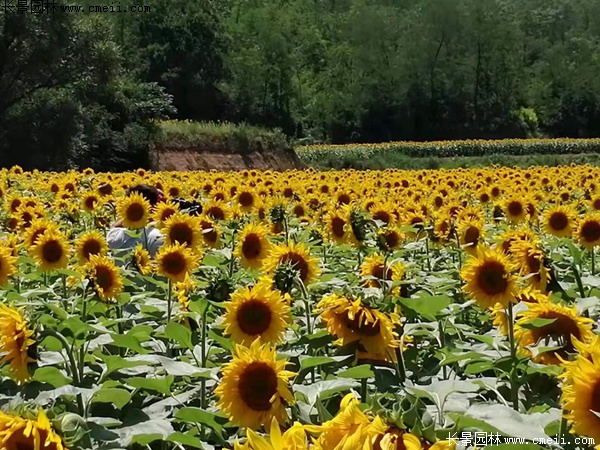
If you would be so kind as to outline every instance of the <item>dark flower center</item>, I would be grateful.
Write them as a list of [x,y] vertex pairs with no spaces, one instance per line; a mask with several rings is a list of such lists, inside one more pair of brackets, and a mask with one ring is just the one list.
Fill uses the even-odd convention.
[[370,337],[378,335],[380,332],[380,321],[376,320],[373,322],[366,322],[364,319],[364,315],[361,311],[360,313],[356,314],[353,319],[349,318],[347,312],[344,318],[346,324],[348,328],[357,333],[361,335]]
[[239,196],[238,200],[241,205],[245,207],[248,207],[252,205],[254,201],[254,199],[253,195],[249,192],[242,192]]
[[250,363],[241,375],[239,380],[238,391],[243,402],[250,408],[256,411],[268,411],[271,407],[271,399],[277,392],[277,376],[274,370],[268,364],[261,362]]
[[142,204],[137,203],[133,203],[127,208],[127,212],[126,214],[129,221],[136,222],[140,221],[143,217],[145,212],[145,210]]
[[523,206],[520,202],[516,201],[512,201],[508,204],[507,208],[510,215],[515,216],[520,216],[523,212]]
[[554,212],[549,218],[549,224],[552,229],[558,231],[564,230],[568,225],[568,219],[567,215],[562,212]]
[[90,256],[99,254],[101,250],[101,246],[99,242],[97,240],[93,239],[94,240],[87,240],[84,244],[82,250],[83,255],[86,259],[90,260]]
[[594,242],[600,239],[600,223],[594,221],[590,221],[583,224],[581,231],[581,236],[585,241],[590,242]]
[[259,300],[253,299],[253,300],[243,303],[237,311],[236,319],[243,332],[249,335],[257,335],[261,334],[267,330],[271,324],[272,314],[271,310],[267,304]]
[[331,222],[331,226],[334,236],[341,238],[344,236],[345,232],[344,230],[345,222],[342,218],[338,217],[334,217]]
[[56,263],[62,258],[63,254],[63,248],[59,241],[55,240],[52,240],[45,243],[42,250],[43,260],[49,263]]
[[177,275],[184,271],[186,266],[186,262],[184,256],[177,252],[166,254],[162,261],[162,266],[165,272],[172,275]]
[[508,283],[505,277],[506,274],[504,266],[500,262],[494,261],[488,261],[479,270],[477,276],[477,284],[484,293],[488,295],[495,295],[500,294],[506,291]]
[[255,259],[260,256],[262,248],[261,241],[260,237],[256,233],[251,233],[246,236],[242,245],[242,252],[245,258],[250,259]]
[[177,223],[170,227],[172,228],[169,231],[169,236],[171,240],[182,245],[185,244],[188,246],[192,246],[193,235],[193,231],[190,226],[186,223]]

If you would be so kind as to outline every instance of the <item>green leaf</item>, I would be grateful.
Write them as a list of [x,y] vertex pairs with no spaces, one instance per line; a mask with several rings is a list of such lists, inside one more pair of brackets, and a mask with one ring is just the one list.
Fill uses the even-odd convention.
[[371,365],[361,365],[359,366],[353,367],[337,374],[339,377],[343,378],[360,379],[364,379],[373,378],[375,375],[370,366]]
[[150,351],[141,346],[140,339],[137,337],[129,334],[125,335],[111,334],[113,341],[113,345],[131,350],[140,354],[146,354]]
[[170,435],[167,439],[167,441],[178,444],[181,444],[186,447],[191,447],[200,449],[204,449],[204,447],[201,440],[196,437],[186,434],[179,432],[177,432]]
[[94,330],[91,326],[84,322],[78,317],[71,317],[61,322],[60,327],[61,332],[65,337],[70,338],[83,339],[86,333]]
[[325,356],[321,356],[313,357],[309,356],[307,357],[300,357],[300,366],[301,370],[305,370],[324,365],[339,362],[350,358],[352,356],[332,357]]
[[170,375],[164,378],[146,378],[136,377],[130,378],[126,380],[126,384],[135,388],[147,391],[152,391],[157,392],[164,395],[171,395],[171,388],[174,378],[174,377]]
[[71,383],[72,379],[64,375],[60,370],[55,367],[47,366],[49,367],[42,367],[37,369],[34,374],[33,377],[34,380],[42,383],[47,383],[51,385],[55,388],[61,387]]
[[234,346],[231,340],[222,336],[219,335],[212,330],[209,330],[208,335],[208,336],[219,344],[226,350],[230,352],[234,352]]
[[428,320],[434,321],[443,314],[440,313],[451,304],[453,300],[449,297],[445,295],[439,295],[437,296],[427,296],[411,298],[403,298],[399,299],[400,304],[405,308],[414,312],[418,316],[422,317]]
[[192,350],[193,348],[192,337],[191,330],[180,324],[172,321],[166,326],[165,331],[165,336],[170,339],[176,341],[181,347],[186,348]]
[[124,407],[131,399],[131,393],[125,389],[117,388],[102,388],[95,393],[92,397],[90,401],[92,403],[112,403],[116,408],[120,409]]
[[519,326],[526,329],[533,329],[542,328],[551,324],[555,322],[557,318],[535,318],[523,322],[519,322]]
[[212,413],[199,408],[191,407],[184,407],[177,411],[175,418],[180,421],[188,423],[205,425],[212,429],[222,440],[223,438],[223,425],[219,422],[220,420],[223,424],[227,422],[227,419],[218,416]]
[[104,376],[105,377],[116,371],[127,368],[130,368],[147,364],[142,361],[130,361],[123,357],[116,355],[101,355],[101,359],[105,362],[106,366],[106,370]]

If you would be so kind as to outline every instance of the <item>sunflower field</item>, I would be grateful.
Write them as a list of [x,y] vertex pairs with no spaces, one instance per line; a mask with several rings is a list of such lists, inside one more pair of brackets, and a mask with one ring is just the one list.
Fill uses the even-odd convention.
[[[0,449],[16,450],[115,449],[364,450],[443,450],[485,447],[591,449],[600,443],[600,342],[597,331],[600,314],[600,277],[594,249],[600,245],[600,169],[588,165],[554,168],[453,170],[317,171],[162,172],[96,173],[90,169],[63,173],[25,172],[18,167],[0,171]],[[132,188],[143,184],[164,192],[158,203]],[[181,198],[196,201],[196,209],[188,208]]]

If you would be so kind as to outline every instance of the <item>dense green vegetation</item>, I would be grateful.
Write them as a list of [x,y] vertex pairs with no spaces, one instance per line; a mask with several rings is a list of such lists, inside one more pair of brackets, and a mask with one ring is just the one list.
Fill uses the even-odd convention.
[[[301,0],[278,2],[263,0],[143,0],[152,12],[19,15],[0,10],[0,165],[21,164],[29,168],[86,165],[115,170],[146,164],[148,142],[155,130],[153,119],[166,118],[232,122],[278,128],[301,142],[379,142],[383,141],[523,137],[600,137],[600,3],[595,0]],[[134,2],[121,0],[123,7]]]

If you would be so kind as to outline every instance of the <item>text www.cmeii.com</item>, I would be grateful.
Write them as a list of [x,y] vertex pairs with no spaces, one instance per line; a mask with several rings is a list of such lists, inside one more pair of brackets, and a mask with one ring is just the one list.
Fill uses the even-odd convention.
[[99,12],[106,13],[141,12],[151,12],[151,7],[146,5],[122,5],[121,2],[111,2],[110,4],[85,6],[81,5],[69,5],[61,4],[55,0],[4,0],[4,8],[6,13],[27,14],[50,14],[58,12],[69,13],[95,13]]

